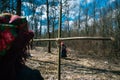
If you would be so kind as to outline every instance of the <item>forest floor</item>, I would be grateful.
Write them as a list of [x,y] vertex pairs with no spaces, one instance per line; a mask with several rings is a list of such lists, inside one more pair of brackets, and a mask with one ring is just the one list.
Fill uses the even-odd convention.
[[[120,80],[120,63],[119,59],[113,60],[112,60],[109,58],[104,58],[88,55],[79,54],[79,53],[69,49],[68,54],[67,53],[68,57],[65,59],[61,59],[61,80]],[[57,49],[52,49],[52,53],[47,53],[47,49],[43,47],[36,47],[35,49],[31,50],[30,51],[30,52],[32,56],[28,59],[27,60],[26,65],[33,69],[35,69],[39,70],[44,79],[45,80],[57,80],[58,72],[57,73],[58,61],[58,56]]]

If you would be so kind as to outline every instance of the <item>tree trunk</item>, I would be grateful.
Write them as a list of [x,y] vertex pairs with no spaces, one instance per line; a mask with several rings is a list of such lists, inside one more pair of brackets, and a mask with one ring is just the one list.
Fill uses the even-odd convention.
[[[47,22],[48,30],[47,28],[48,38],[50,38],[50,34],[49,29],[50,28],[49,25],[49,7],[48,0],[47,1],[46,3],[47,7]],[[48,41],[48,53],[51,53],[51,41]]]
[[17,0],[17,5],[16,12],[17,10],[17,15],[21,16],[21,0]]

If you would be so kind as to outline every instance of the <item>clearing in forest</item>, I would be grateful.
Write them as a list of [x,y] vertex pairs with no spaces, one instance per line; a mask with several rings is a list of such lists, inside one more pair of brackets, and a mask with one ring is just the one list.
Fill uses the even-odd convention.
[[[65,59],[61,59],[61,80],[120,80],[120,62],[117,60],[113,60],[115,61],[110,60],[110,58],[106,58],[96,57],[92,55],[87,55],[79,54],[78,52],[71,50],[69,50],[68,55],[69,56]],[[58,64],[57,66],[58,56],[57,49],[52,49],[52,53],[47,53],[46,50],[47,52],[46,48],[42,47],[36,47],[35,49],[31,50],[30,51],[30,52],[32,56],[27,60],[26,65],[33,69],[35,69],[39,70],[41,74],[44,78],[46,80],[57,80],[57,70]]]

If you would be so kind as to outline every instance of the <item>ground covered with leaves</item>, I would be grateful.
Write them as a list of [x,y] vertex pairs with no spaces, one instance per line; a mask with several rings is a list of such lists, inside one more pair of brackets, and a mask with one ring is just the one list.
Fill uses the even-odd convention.
[[[68,53],[68,57],[64,59],[61,59],[61,80],[120,80],[120,65],[119,58],[115,60],[111,60],[111,59],[109,56],[108,58],[104,57],[98,57],[91,55],[86,55],[80,54],[80,53],[73,50],[69,49]],[[57,80],[57,76],[58,76],[57,72],[58,62],[58,53],[57,49],[52,49],[52,53],[47,53],[47,48],[41,47],[36,47],[35,49],[31,50],[30,51],[32,57],[28,58],[26,64],[27,66],[33,69],[35,69],[39,70],[41,74],[45,80]]]

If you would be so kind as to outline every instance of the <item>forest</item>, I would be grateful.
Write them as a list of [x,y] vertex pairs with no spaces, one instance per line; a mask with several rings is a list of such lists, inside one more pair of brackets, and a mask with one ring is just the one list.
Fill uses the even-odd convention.
[[[112,59],[117,62],[120,66],[120,61],[119,63],[120,57],[120,0],[0,0],[0,13],[6,11],[12,14],[16,14],[20,16],[25,16],[28,22],[30,31],[31,30],[33,30],[34,34],[34,39],[44,39],[49,38],[47,39],[53,38],[57,38],[59,34],[58,35],[59,30],[59,26],[61,26],[60,29],[60,36],[61,38],[72,37],[111,37],[115,39],[113,41],[109,40],[76,40],[64,41],[68,48],[68,54],[73,57],[74,56],[84,55],[91,56],[95,56],[96,58],[100,58],[100,59],[104,57],[106,59]],[[56,50],[57,46],[55,42],[53,41],[42,41],[40,42],[33,42],[33,48],[41,52],[42,53],[39,49],[44,49],[42,50],[47,52],[49,53],[45,55],[50,55]],[[35,54],[34,50],[30,52]],[[117,80],[117,78],[113,78],[113,80]],[[55,79],[49,79],[52,80],[57,80]],[[66,63],[68,62],[64,62],[62,63]],[[78,80],[80,79],[76,79],[74,80]],[[95,79],[90,79],[93,80]]]
[[[116,40],[114,42],[104,41],[67,41],[68,46],[74,49],[82,50],[85,51],[89,51],[92,49],[93,51],[97,51],[98,55],[100,53],[106,54],[102,52],[106,51],[109,52],[110,49],[112,49],[113,53],[109,53],[112,54],[119,55],[120,47],[120,36],[119,38],[120,30],[120,8],[119,10],[120,5],[120,1],[118,0],[101,0],[103,1],[97,0],[93,0],[93,1],[88,3],[88,0],[83,0],[79,1],[75,0],[76,1],[68,0],[63,0],[62,3],[62,19],[61,28],[62,26],[61,33],[61,37],[77,37],[90,36],[92,37],[97,36],[108,37],[112,37]],[[35,34],[35,37],[33,38],[55,38],[58,36],[59,16],[59,0],[14,0],[5,0],[7,1],[1,0],[0,4],[1,4],[0,8],[0,12],[7,11],[8,11],[11,13],[17,14],[22,16],[26,16],[27,20],[28,20],[29,24],[31,30],[34,30]],[[43,44],[38,43],[37,45],[44,46],[48,44],[42,43]],[[52,47],[53,47],[56,45],[53,43],[51,43]],[[74,47],[73,45],[74,43]]]

